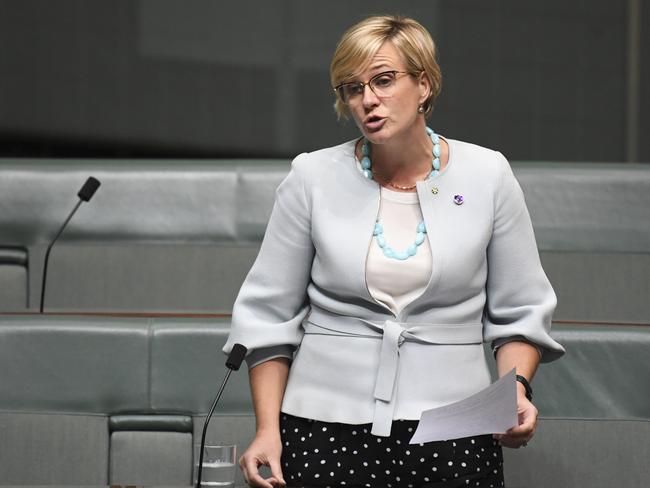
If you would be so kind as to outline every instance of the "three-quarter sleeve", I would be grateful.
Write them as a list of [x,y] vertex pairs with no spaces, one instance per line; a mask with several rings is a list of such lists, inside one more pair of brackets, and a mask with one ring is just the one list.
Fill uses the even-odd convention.
[[258,256],[243,283],[233,306],[231,330],[223,350],[227,355],[235,343],[240,343],[248,348],[246,360],[250,368],[260,363],[276,357],[292,358],[293,352],[300,343],[303,335],[302,321],[308,312],[307,288],[310,278],[314,249],[311,238],[311,211],[305,188],[300,162],[305,155],[299,155],[292,163],[291,170],[276,190],[275,200]]
[[526,340],[539,348],[542,363],[552,361],[564,355],[564,348],[550,336],[551,320],[557,301],[554,291],[542,268],[531,221],[525,202],[523,193],[505,157],[497,152],[499,180],[494,198],[494,217],[492,235],[487,250],[488,273],[486,287],[487,298],[483,322],[484,340],[497,347],[511,340]]

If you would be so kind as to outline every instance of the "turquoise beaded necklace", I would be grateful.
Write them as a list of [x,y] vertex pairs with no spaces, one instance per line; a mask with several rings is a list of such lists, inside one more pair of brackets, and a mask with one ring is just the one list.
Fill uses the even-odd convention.
[[[414,243],[409,246],[403,251],[396,251],[387,244],[383,231],[383,227],[378,218],[375,224],[373,235],[378,245],[382,250],[386,257],[403,261],[416,254],[418,248],[424,241],[424,235],[427,231],[423,219],[418,225],[416,229],[416,237]],[[430,128],[426,126],[426,132],[431,139],[433,144],[433,148],[432,153],[433,157],[432,164],[432,170],[426,179],[430,179],[439,174],[440,168],[440,158],[441,152],[439,136]],[[361,149],[363,157],[361,161],[364,176],[371,180],[373,179],[372,166],[370,155],[370,147],[368,139],[364,139]]]
[[405,251],[396,251],[386,243],[386,240],[383,234],[383,227],[379,220],[377,220],[374,229],[373,234],[378,245],[382,250],[384,255],[388,258],[400,260],[405,260],[416,254],[418,248],[424,241],[424,235],[426,232],[425,224],[423,220],[418,224],[416,231],[416,238],[413,244],[411,244]]

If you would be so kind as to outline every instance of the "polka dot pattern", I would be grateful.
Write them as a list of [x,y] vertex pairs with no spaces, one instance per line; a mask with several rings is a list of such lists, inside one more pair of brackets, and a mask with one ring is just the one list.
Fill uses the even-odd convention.
[[283,445],[282,464],[283,473],[289,487],[340,487],[435,488],[451,488],[467,486],[496,488],[504,486],[502,465],[503,460],[501,447],[488,435],[422,444],[408,445],[418,421],[394,420],[390,437],[378,437],[370,434],[371,425],[353,425],[315,421],[282,413],[280,418]]

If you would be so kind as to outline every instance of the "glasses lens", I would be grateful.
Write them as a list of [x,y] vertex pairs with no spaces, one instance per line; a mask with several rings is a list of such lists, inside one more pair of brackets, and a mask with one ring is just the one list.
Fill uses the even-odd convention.
[[363,93],[363,83],[346,83],[338,87],[339,96],[344,103],[349,103],[351,99],[355,98]]
[[[371,79],[368,83],[369,86],[376,95],[382,97],[387,97],[392,95],[396,84],[396,71],[390,71],[388,72],[380,73]],[[339,85],[337,89],[338,94],[343,103],[347,104],[356,99],[363,96],[365,84],[361,82],[352,82]]]
[[395,86],[396,74],[395,72],[387,72],[385,73],[381,73],[371,79],[369,83],[371,87],[377,96],[390,96],[392,93]]

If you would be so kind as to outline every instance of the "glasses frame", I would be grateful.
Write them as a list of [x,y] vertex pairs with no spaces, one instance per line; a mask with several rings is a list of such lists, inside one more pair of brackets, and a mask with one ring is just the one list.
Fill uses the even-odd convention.
[[365,87],[368,86],[373,93],[379,98],[387,98],[391,96],[381,96],[376,93],[372,86],[373,80],[390,73],[395,77],[396,82],[398,78],[397,74],[412,74],[408,71],[392,70],[388,70],[377,74],[371,77],[368,81],[364,82],[358,81],[341,83],[333,88],[336,95],[341,102],[347,106],[350,103],[345,101],[340,92],[341,88],[347,85],[360,85],[363,91],[361,92],[364,93],[365,91]]

